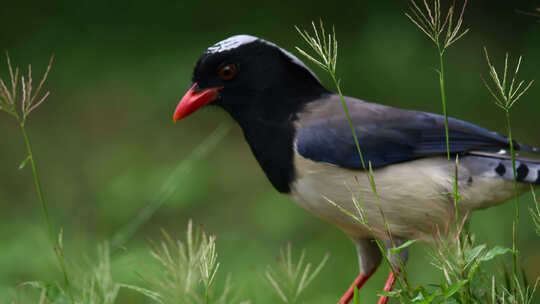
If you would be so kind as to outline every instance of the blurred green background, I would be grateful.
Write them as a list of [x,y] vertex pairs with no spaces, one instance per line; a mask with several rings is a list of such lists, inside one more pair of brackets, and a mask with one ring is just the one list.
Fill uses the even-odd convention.
[[[227,115],[217,109],[202,111],[175,125],[171,122],[172,110],[189,85],[193,66],[205,48],[233,34],[245,33],[265,38],[293,52],[294,46],[303,45],[293,26],[309,27],[312,20],[323,19],[327,25],[335,25],[340,48],[338,70],[345,94],[390,105],[440,113],[440,100],[436,73],[437,55],[430,41],[404,16],[407,1],[302,1],[3,1],[0,13],[0,51],[9,51],[13,62],[22,67],[31,62],[36,75],[42,72],[52,52],[56,58],[47,86],[53,94],[31,117],[28,126],[53,222],[64,230],[66,256],[72,261],[95,255],[97,244],[107,240],[151,201],[172,171],[207,136],[222,122],[232,122]],[[309,214],[273,189],[254,159],[235,124],[227,137],[186,175],[175,180],[175,193],[137,232],[125,245],[125,250],[113,257],[113,270],[118,281],[142,285],[135,273],[143,271],[149,262],[147,238],[158,240],[163,227],[173,236],[182,237],[189,217],[216,235],[221,266],[220,279],[230,272],[237,287],[255,303],[268,303],[277,301],[263,277],[265,265],[274,263],[280,247],[290,241],[296,249],[307,248],[310,258],[317,262],[327,252],[333,253],[329,263],[307,292],[306,303],[335,303],[357,274],[357,259],[353,244],[339,230]],[[494,106],[478,75],[488,72],[482,53],[482,46],[487,46],[496,63],[502,63],[505,50],[524,57],[521,75],[526,79],[540,79],[540,25],[534,17],[517,14],[514,9],[534,10],[540,3],[535,1],[471,1],[465,16],[465,25],[472,31],[448,51],[447,58],[447,84],[450,115],[505,133],[503,114]],[[25,157],[24,145],[15,120],[0,112],[0,302],[8,302],[20,282],[32,280],[60,281],[61,277],[48,242],[29,168],[19,172],[18,165]],[[471,227],[481,241],[511,247],[512,204],[507,204],[474,214]],[[539,146],[540,85],[535,85],[513,110],[513,124],[518,140]],[[530,279],[540,276],[540,243],[534,233],[527,209],[533,202],[527,195],[521,200],[520,248],[523,265]],[[425,248],[420,245],[413,247],[409,267],[413,282],[436,283],[440,278],[432,267],[426,267],[429,261]],[[381,268],[360,295],[372,303],[387,274],[387,269]],[[143,303],[143,298],[130,291],[121,291],[119,303]],[[308,63],[319,76],[330,86],[325,74]],[[7,79],[7,67],[3,58],[0,75]]]

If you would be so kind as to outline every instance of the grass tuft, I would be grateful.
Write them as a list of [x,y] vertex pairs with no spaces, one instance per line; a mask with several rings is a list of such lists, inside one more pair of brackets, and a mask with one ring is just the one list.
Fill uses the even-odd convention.
[[[54,60],[54,56],[51,56],[49,63],[36,89],[33,89],[32,66],[28,65],[27,75],[21,75],[19,79],[20,70],[18,66],[13,69],[9,55],[10,54],[6,53],[7,62],[10,78],[8,85],[0,77],[0,110],[4,111],[17,119],[20,124],[24,125],[29,115],[41,105],[50,95],[50,91],[48,91],[44,94],[40,95],[52,66]],[[19,81],[20,79],[21,91],[21,95],[18,96]]]
[[220,295],[215,294],[215,279],[220,265],[217,259],[215,236],[209,235],[199,228],[194,229],[191,219],[188,224],[185,241],[173,240],[169,234],[162,230],[163,240],[158,244],[152,244],[151,256],[158,262],[159,272],[138,274],[149,287],[145,288],[131,286],[127,286],[159,303],[167,304],[190,303],[202,303],[206,304],[211,303],[222,304],[233,303],[238,300],[231,295],[232,289],[229,275]]
[[440,291],[436,292],[444,299],[452,297],[462,303],[470,303],[472,299],[477,299],[487,294],[486,290],[481,287],[473,290],[473,282],[482,280],[482,274],[479,274],[481,264],[492,260],[497,257],[505,254],[511,252],[511,249],[496,246],[490,249],[486,244],[477,244],[474,235],[466,235],[464,238],[462,234],[466,219],[466,215],[455,233],[442,234],[438,228],[431,244],[431,249],[432,265],[441,271],[445,280],[439,285]]
[[503,303],[529,304],[535,304],[535,294],[537,289],[540,282],[540,278],[537,278],[533,285],[524,284],[519,280],[517,276],[512,276],[512,284],[515,291],[511,289],[502,287],[498,292],[494,292],[492,298],[496,300],[491,303],[495,304]]
[[493,89],[482,76],[482,81],[489,92],[494,99],[496,105],[505,112],[510,112],[510,110],[515,104],[528,90],[533,85],[534,80],[529,81],[519,80],[518,77],[519,70],[522,62],[522,56],[519,56],[518,60],[517,60],[513,74],[509,74],[509,54],[506,52],[504,63],[504,71],[500,76],[493,64],[492,64],[486,47],[484,47],[484,53],[489,69],[489,75],[494,87]]
[[312,282],[320,272],[328,260],[330,255],[326,254],[318,265],[314,269],[311,263],[305,261],[307,251],[303,250],[297,262],[293,262],[292,247],[290,243],[286,247],[281,249],[277,267],[267,266],[265,273],[266,278],[280,299],[284,303],[291,304],[298,303],[300,297],[305,290]]
[[432,6],[429,5],[427,0],[423,0],[423,7],[417,4],[415,0],[411,0],[409,3],[410,10],[412,14],[406,13],[405,14],[413,23],[435,43],[440,53],[444,53],[445,50],[468,33],[469,29],[461,30],[463,23],[463,17],[468,1],[465,0],[461,8],[459,15],[456,16],[456,11],[455,0],[449,8],[446,14],[442,14],[440,0],[434,0]]
[[[113,281],[110,257],[109,245],[106,243],[98,246],[97,263],[91,269],[79,270],[78,274],[72,282],[72,291],[76,299],[73,303],[80,304],[113,304],[116,302],[120,289],[127,286]],[[62,286],[40,281],[29,281],[21,285],[31,287],[40,291],[38,304],[58,304],[70,302],[70,296]],[[12,304],[22,304],[23,300],[14,300]],[[72,265],[71,269],[75,270],[78,266]]]
[[115,303],[122,285],[113,280],[110,257],[110,252],[108,243],[98,246],[98,263],[85,279],[82,282],[77,288],[80,292],[80,297],[78,302],[90,304],[113,304]]

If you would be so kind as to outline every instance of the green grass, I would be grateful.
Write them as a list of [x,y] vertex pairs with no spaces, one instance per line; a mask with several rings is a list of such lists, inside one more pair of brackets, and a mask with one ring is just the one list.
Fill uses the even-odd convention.
[[[232,128],[229,136],[198,158],[193,156],[195,147],[227,117],[211,110],[174,128],[170,125],[169,112],[186,87],[193,63],[203,48],[224,36],[224,29],[211,27],[190,31],[184,29],[207,18],[205,7],[181,8],[191,13],[178,20],[178,11],[169,7],[166,12],[155,7],[136,5],[116,15],[114,6],[107,9],[87,8],[95,16],[86,20],[78,8],[50,4],[52,8],[45,13],[39,5],[29,5],[23,10],[10,8],[10,15],[0,20],[6,29],[17,28],[13,33],[5,31],[5,44],[20,61],[47,63],[39,57],[53,49],[58,59],[49,79],[54,94],[32,115],[27,130],[39,168],[52,226],[64,228],[64,252],[75,295],[80,290],[79,273],[91,284],[93,270],[108,264],[112,284],[93,283],[116,297],[116,303],[149,303],[143,295],[121,287],[115,295],[116,284],[149,287],[137,274],[153,274],[161,268],[148,251],[147,237],[159,241],[164,226],[175,241],[191,216],[215,234],[221,265],[216,277],[216,292],[222,292],[228,273],[233,273],[233,289],[254,303],[274,303],[277,298],[264,281],[265,265],[273,264],[279,247],[289,240],[318,260],[327,252],[334,254],[301,297],[305,303],[333,303],[349,284],[357,269],[354,248],[338,229],[321,222],[275,193],[255,163],[237,128]],[[351,8],[358,26],[351,26],[351,18],[342,18],[343,8],[325,6],[310,2],[310,13],[304,11],[306,3],[289,3],[290,10],[271,5],[264,10],[283,24],[299,24],[321,15],[335,24],[341,38],[340,84],[347,94],[398,106],[434,111],[438,93],[424,83],[432,78],[426,62],[431,54],[401,16],[402,3],[365,3],[361,9]],[[22,289],[18,303],[37,303],[42,292],[18,285],[23,282],[41,282],[47,286],[62,285],[63,277],[50,246],[41,211],[36,201],[30,161],[24,171],[16,169],[27,156],[24,140],[15,122],[5,115],[0,120],[0,132],[2,136],[0,198],[4,214],[0,223],[3,247],[0,257],[0,303],[15,299],[8,289]],[[494,128],[499,126],[490,107],[477,107],[486,96],[475,80],[482,67],[467,60],[476,58],[477,45],[490,40],[490,49],[494,54],[510,45],[527,56],[528,65],[521,68],[529,76],[538,64],[535,54],[540,44],[530,33],[538,30],[521,22],[522,16],[508,16],[504,10],[480,12],[474,7],[468,18],[489,24],[486,29],[476,25],[474,34],[446,55],[445,73],[450,81],[445,88],[453,114]],[[297,42],[290,27],[268,27],[264,18],[244,20],[243,11],[216,4],[228,19],[226,30],[259,34],[287,48]],[[472,216],[471,229],[492,248],[498,244],[508,244],[506,219],[514,206],[501,206]],[[523,217],[520,222],[520,253],[529,278],[539,276],[538,245],[532,220]],[[412,286],[444,280],[434,269],[426,269],[427,257],[421,252],[430,249],[417,244],[409,264]],[[537,104],[526,103],[513,110],[515,133],[533,143],[537,138],[528,122],[536,115]],[[101,252],[95,258],[96,245],[110,239],[127,224],[143,217],[132,233],[122,234],[119,249],[110,244],[112,255],[106,264]],[[359,294],[362,303],[373,303],[386,273],[379,272]],[[164,27],[142,29],[132,25],[134,20],[175,21]],[[23,15],[35,21],[54,20],[47,25],[20,24],[12,19]],[[500,279],[494,283],[497,297],[509,293],[500,289]],[[521,214],[527,209],[528,198],[521,198]],[[486,263],[483,269],[497,271],[496,263]],[[486,15],[500,21],[497,28],[487,21]],[[528,293],[519,289],[522,301],[531,293],[532,283]],[[52,32],[69,39],[48,38]],[[96,291],[94,300],[100,302],[100,293]],[[184,170],[169,181],[171,174]],[[88,256],[92,263],[81,262]],[[503,25],[514,22],[512,29]],[[537,98],[534,88],[529,94]],[[183,165],[185,159],[196,160]],[[101,30],[108,23],[106,34]]]

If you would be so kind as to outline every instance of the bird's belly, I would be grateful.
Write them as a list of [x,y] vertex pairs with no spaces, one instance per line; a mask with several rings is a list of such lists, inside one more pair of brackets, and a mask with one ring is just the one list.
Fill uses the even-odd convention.
[[[314,162],[296,154],[295,161],[296,179],[292,186],[292,197],[301,206],[318,216],[336,225],[353,237],[365,237],[373,232],[381,236],[385,229],[385,220],[394,235],[409,239],[422,237],[433,230],[437,225],[444,225],[451,219],[454,212],[451,198],[448,193],[452,186],[452,181],[448,173],[448,162],[442,158],[429,158],[388,166],[374,171],[374,177],[376,188],[378,194],[376,199],[368,178],[364,171],[347,169],[324,163]],[[354,200],[358,201],[358,205],[363,211],[363,216],[355,205]],[[363,217],[370,229],[359,220]],[[328,201],[333,202],[343,209],[338,208]]]

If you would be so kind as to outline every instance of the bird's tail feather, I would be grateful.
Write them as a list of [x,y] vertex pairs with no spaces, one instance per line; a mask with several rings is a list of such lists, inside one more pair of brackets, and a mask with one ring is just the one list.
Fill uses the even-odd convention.
[[[507,154],[503,154],[486,152],[471,152],[472,155],[479,156],[484,159],[484,164],[489,164],[489,168],[498,176],[504,179],[510,180],[514,179],[511,156]],[[540,184],[540,158],[531,158],[516,156],[515,164],[516,172],[516,181],[531,184]]]
[[517,148],[522,151],[526,151],[527,152],[536,154],[540,154],[540,149],[535,147],[529,146],[523,144],[515,143]]

